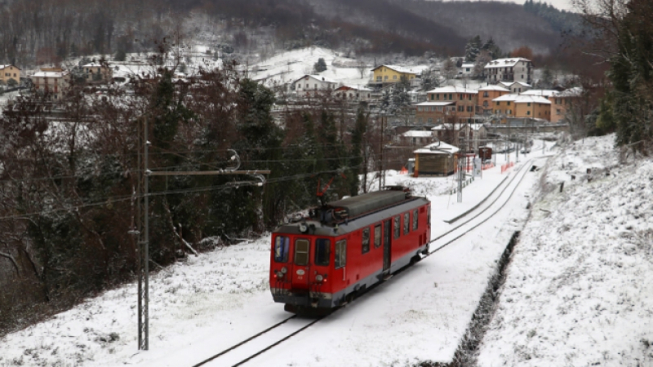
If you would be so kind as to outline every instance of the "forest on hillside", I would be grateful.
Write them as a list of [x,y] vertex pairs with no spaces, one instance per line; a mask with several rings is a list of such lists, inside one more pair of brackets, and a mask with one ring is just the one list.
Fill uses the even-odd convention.
[[56,64],[67,58],[96,54],[109,55],[109,59],[126,53],[152,51],[157,43],[181,31],[194,35],[200,41],[237,53],[290,49],[315,45],[344,50],[361,55],[381,55],[395,53],[410,56],[423,56],[426,52],[438,56],[461,55],[467,40],[476,35],[493,39],[504,51],[527,45],[537,53],[545,54],[555,51],[561,42],[560,31],[547,20],[552,10],[545,7],[546,15],[536,6],[525,7],[514,4],[490,2],[443,2],[380,0],[202,0],[145,0],[136,2],[125,0],[30,0],[14,1],[4,0],[0,6],[0,62],[26,67],[45,64]]

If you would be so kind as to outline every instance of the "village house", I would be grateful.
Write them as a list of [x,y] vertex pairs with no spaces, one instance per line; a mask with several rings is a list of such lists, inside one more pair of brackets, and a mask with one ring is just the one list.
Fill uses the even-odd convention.
[[[445,102],[449,103],[453,102],[455,106],[454,122],[471,122],[474,120],[474,116],[480,111],[480,107],[478,105],[478,91],[461,87],[453,86],[447,86],[427,91],[427,102]],[[416,113],[419,112],[419,103],[418,105]]]
[[505,122],[505,118],[515,117],[515,102],[518,97],[518,94],[506,94],[492,100],[492,114],[499,116],[501,118],[501,122]]
[[372,90],[367,88],[355,86],[350,86],[344,85],[337,88],[334,93],[337,98],[344,99],[348,101],[359,102],[367,102],[371,100]]
[[528,96],[520,95],[515,102],[515,117],[520,118],[537,118],[549,121],[551,120],[551,102],[546,98],[539,96]]
[[497,98],[510,93],[510,90],[502,87],[499,85],[487,85],[489,86],[482,87],[478,89],[478,102],[481,109],[482,114],[487,115],[492,114],[493,109],[493,105],[492,101]]
[[424,147],[414,151],[415,159],[413,175],[414,177],[425,176],[447,176],[452,174],[456,171],[457,163],[456,155],[459,151],[458,147],[440,141],[437,141]]
[[386,84],[396,83],[400,82],[403,77],[406,81],[411,82],[416,78],[417,74],[416,72],[410,69],[398,66],[392,65],[382,65],[372,69],[373,74],[372,79],[369,84],[377,86],[382,86]]
[[84,73],[86,83],[106,83],[112,80],[113,72],[110,67],[101,64],[96,62],[91,63],[81,66]]
[[50,99],[55,100],[61,100],[64,94],[70,86],[71,74],[67,71],[61,68],[55,67],[53,68],[43,68],[38,72],[35,73],[31,78],[34,88],[37,93],[43,93],[49,96]]
[[576,103],[580,100],[583,91],[581,87],[574,87],[576,88],[571,88],[558,93],[550,99],[551,103],[551,122],[558,123],[563,122],[573,106]]
[[292,85],[298,95],[314,95],[314,96],[326,91],[333,91],[337,88],[338,82],[316,75],[304,75],[304,76],[294,81]]
[[504,82],[521,82],[531,84],[533,76],[533,69],[532,62],[527,59],[518,57],[516,58],[507,58],[494,60],[485,65],[484,69],[484,73],[490,83]]
[[433,136],[439,140],[460,147],[463,142],[467,148],[475,150],[478,148],[479,142],[485,140],[487,137],[487,130],[483,124],[469,123],[457,123],[453,124],[445,123],[432,128]]
[[531,85],[523,82],[501,82],[497,84],[511,91],[510,92],[510,93],[515,94],[519,94],[527,91],[531,89],[532,87]]
[[463,63],[461,67],[462,71],[462,75],[466,77],[470,77],[473,76],[475,64],[473,63]]
[[[11,65],[0,65],[0,80],[3,84],[8,85],[14,84],[15,81],[16,86],[20,84],[21,73],[21,69],[15,66]],[[14,82],[11,82],[12,79]]]
[[399,142],[401,145],[422,146],[429,144],[436,140],[433,135],[432,131],[410,130],[399,135]]
[[418,125],[425,125],[440,124],[451,119],[455,120],[456,112],[456,106],[455,102],[428,102],[422,102],[414,105],[416,109],[415,114],[415,120]]

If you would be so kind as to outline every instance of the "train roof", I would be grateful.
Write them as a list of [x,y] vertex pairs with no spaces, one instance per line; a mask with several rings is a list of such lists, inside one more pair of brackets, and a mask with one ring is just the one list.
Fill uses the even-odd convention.
[[327,207],[333,209],[339,218],[353,218],[374,210],[405,201],[408,197],[408,193],[404,191],[394,190],[388,190],[369,193],[328,203]]

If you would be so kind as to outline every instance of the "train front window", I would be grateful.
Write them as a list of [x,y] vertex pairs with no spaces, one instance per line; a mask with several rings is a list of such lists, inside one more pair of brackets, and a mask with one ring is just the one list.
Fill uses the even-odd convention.
[[418,211],[416,208],[413,212],[413,230],[417,230],[418,228]]
[[309,250],[310,242],[305,239],[297,239],[295,242],[295,250],[294,259],[295,265],[304,266],[308,265],[309,255]]
[[404,214],[404,219],[403,223],[404,229],[404,233],[405,235],[409,233],[410,229],[410,212],[409,214],[408,212]]
[[277,236],[275,240],[274,251],[274,258],[275,262],[284,263],[288,261],[289,245],[289,237],[281,236]]
[[341,240],[336,242],[335,261],[335,269],[341,268],[345,266],[346,264],[346,240]]
[[394,237],[395,239],[400,237],[401,230],[400,223],[400,216],[395,216],[394,219]]
[[370,228],[368,227],[363,229],[362,234],[362,252],[363,254],[369,252],[370,246]]
[[381,224],[377,224],[374,228],[374,247],[377,248],[381,246]]
[[317,239],[315,242],[315,250],[314,261],[315,265],[324,266],[328,266],[330,261],[330,249],[331,241],[328,239]]

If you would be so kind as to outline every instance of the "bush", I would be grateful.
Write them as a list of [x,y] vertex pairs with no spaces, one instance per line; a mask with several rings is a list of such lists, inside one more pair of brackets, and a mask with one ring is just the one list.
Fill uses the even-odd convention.
[[314,71],[317,73],[327,70],[327,66],[325,61],[323,58],[319,58],[317,62],[314,65]]

